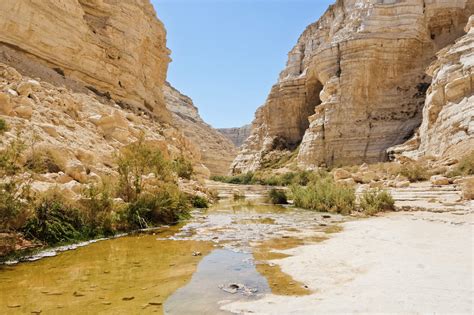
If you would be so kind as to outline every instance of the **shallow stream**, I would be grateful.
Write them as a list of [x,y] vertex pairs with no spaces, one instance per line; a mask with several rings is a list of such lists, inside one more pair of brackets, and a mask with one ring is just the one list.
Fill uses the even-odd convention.
[[302,295],[311,293],[303,285],[282,272],[272,260],[289,256],[280,251],[304,244],[318,242],[326,239],[343,217],[266,204],[256,201],[240,201],[236,202],[222,202],[205,211],[194,211],[192,220],[178,226],[98,242],[37,261],[21,263],[10,266],[0,266],[0,314],[77,314],[80,309],[80,314],[144,314],[148,313],[183,314],[227,314],[219,309],[220,305],[238,300],[257,299],[269,292],[286,295]]

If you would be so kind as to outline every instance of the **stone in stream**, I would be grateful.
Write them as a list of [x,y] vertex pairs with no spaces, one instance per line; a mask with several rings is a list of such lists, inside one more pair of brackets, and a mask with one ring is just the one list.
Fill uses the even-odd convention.
[[123,297],[122,300],[125,301],[130,301],[134,299],[136,297],[132,296],[128,296],[130,297]]
[[85,295],[84,294],[76,291],[74,291],[73,296],[77,297],[81,297]]
[[22,306],[19,304],[10,304],[6,306],[9,308],[19,308]]
[[192,256],[202,256],[202,253],[198,251],[193,251]]

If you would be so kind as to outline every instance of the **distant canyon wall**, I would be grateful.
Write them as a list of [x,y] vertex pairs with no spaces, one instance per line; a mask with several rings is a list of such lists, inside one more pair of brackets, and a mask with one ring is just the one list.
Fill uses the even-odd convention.
[[249,136],[251,131],[251,125],[249,124],[250,125],[245,125],[241,127],[229,128],[222,128],[216,129],[222,134],[233,142],[236,147],[240,147],[245,141]]
[[167,83],[164,88],[165,101],[168,108],[172,113],[173,124],[197,147],[200,152],[202,162],[209,170],[211,175],[227,175],[230,170],[230,166],[237,153],[235,145],[217,130],[205,123],[199,115],[197,107],[195,107],[192,100],[188,97],[184,95]]
[[272,88],[265,104],[257,110],[252,126],[252,131],[232,165],[233,173],[256,170],[270,153],[280,150],[298,150],[297,163],[301,168],[313,168],[323,165],[328,166],[382,161],[387,158],[387,149],[409,139],[421,123],[426,94],[431,82],[431,77],[425,73],[426,69],[435,59],[436,53],[465,34],[464,28],[474,8],[473,0],[337,0],[317,22],[308,26],[299,39],[296,45],[289,53],[286,67],[281,73],[278,81]]

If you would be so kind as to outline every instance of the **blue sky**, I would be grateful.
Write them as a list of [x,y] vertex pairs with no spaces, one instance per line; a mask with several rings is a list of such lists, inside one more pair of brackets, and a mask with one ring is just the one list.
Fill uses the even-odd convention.
[[287,54],[307,25],[317,20],[334,0],[152,0],[159,18],[163,21],[167,30],[167,45],[172,51],[171,57],[173,60],[169,67],[168,80],[176,88],[192,98],[204,120],[216,128],[227,127],[237,127],[251,122],[257,107],[264,103],[272,85],[276,82],[280,71],[284,68],[287,58]]

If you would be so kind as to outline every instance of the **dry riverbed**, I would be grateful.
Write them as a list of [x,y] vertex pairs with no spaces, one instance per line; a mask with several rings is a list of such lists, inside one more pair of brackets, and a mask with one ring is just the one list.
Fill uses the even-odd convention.
[[431,313],[473,314],[473,213],[461,215],[446,213],[416,212],[399,212],[386,214],[379,217],[344,223],[342,233],[333,234],[329,240],[313,245],[306,245],[279,252],[290,257],[271,261],[280,267],[282,271],[296,280],[308,285],[313,294],[298,297],[269,294],[257,301],[245,302],[236,302],[225,305],[223,309],[239,314],[295,314],[338,313]]

